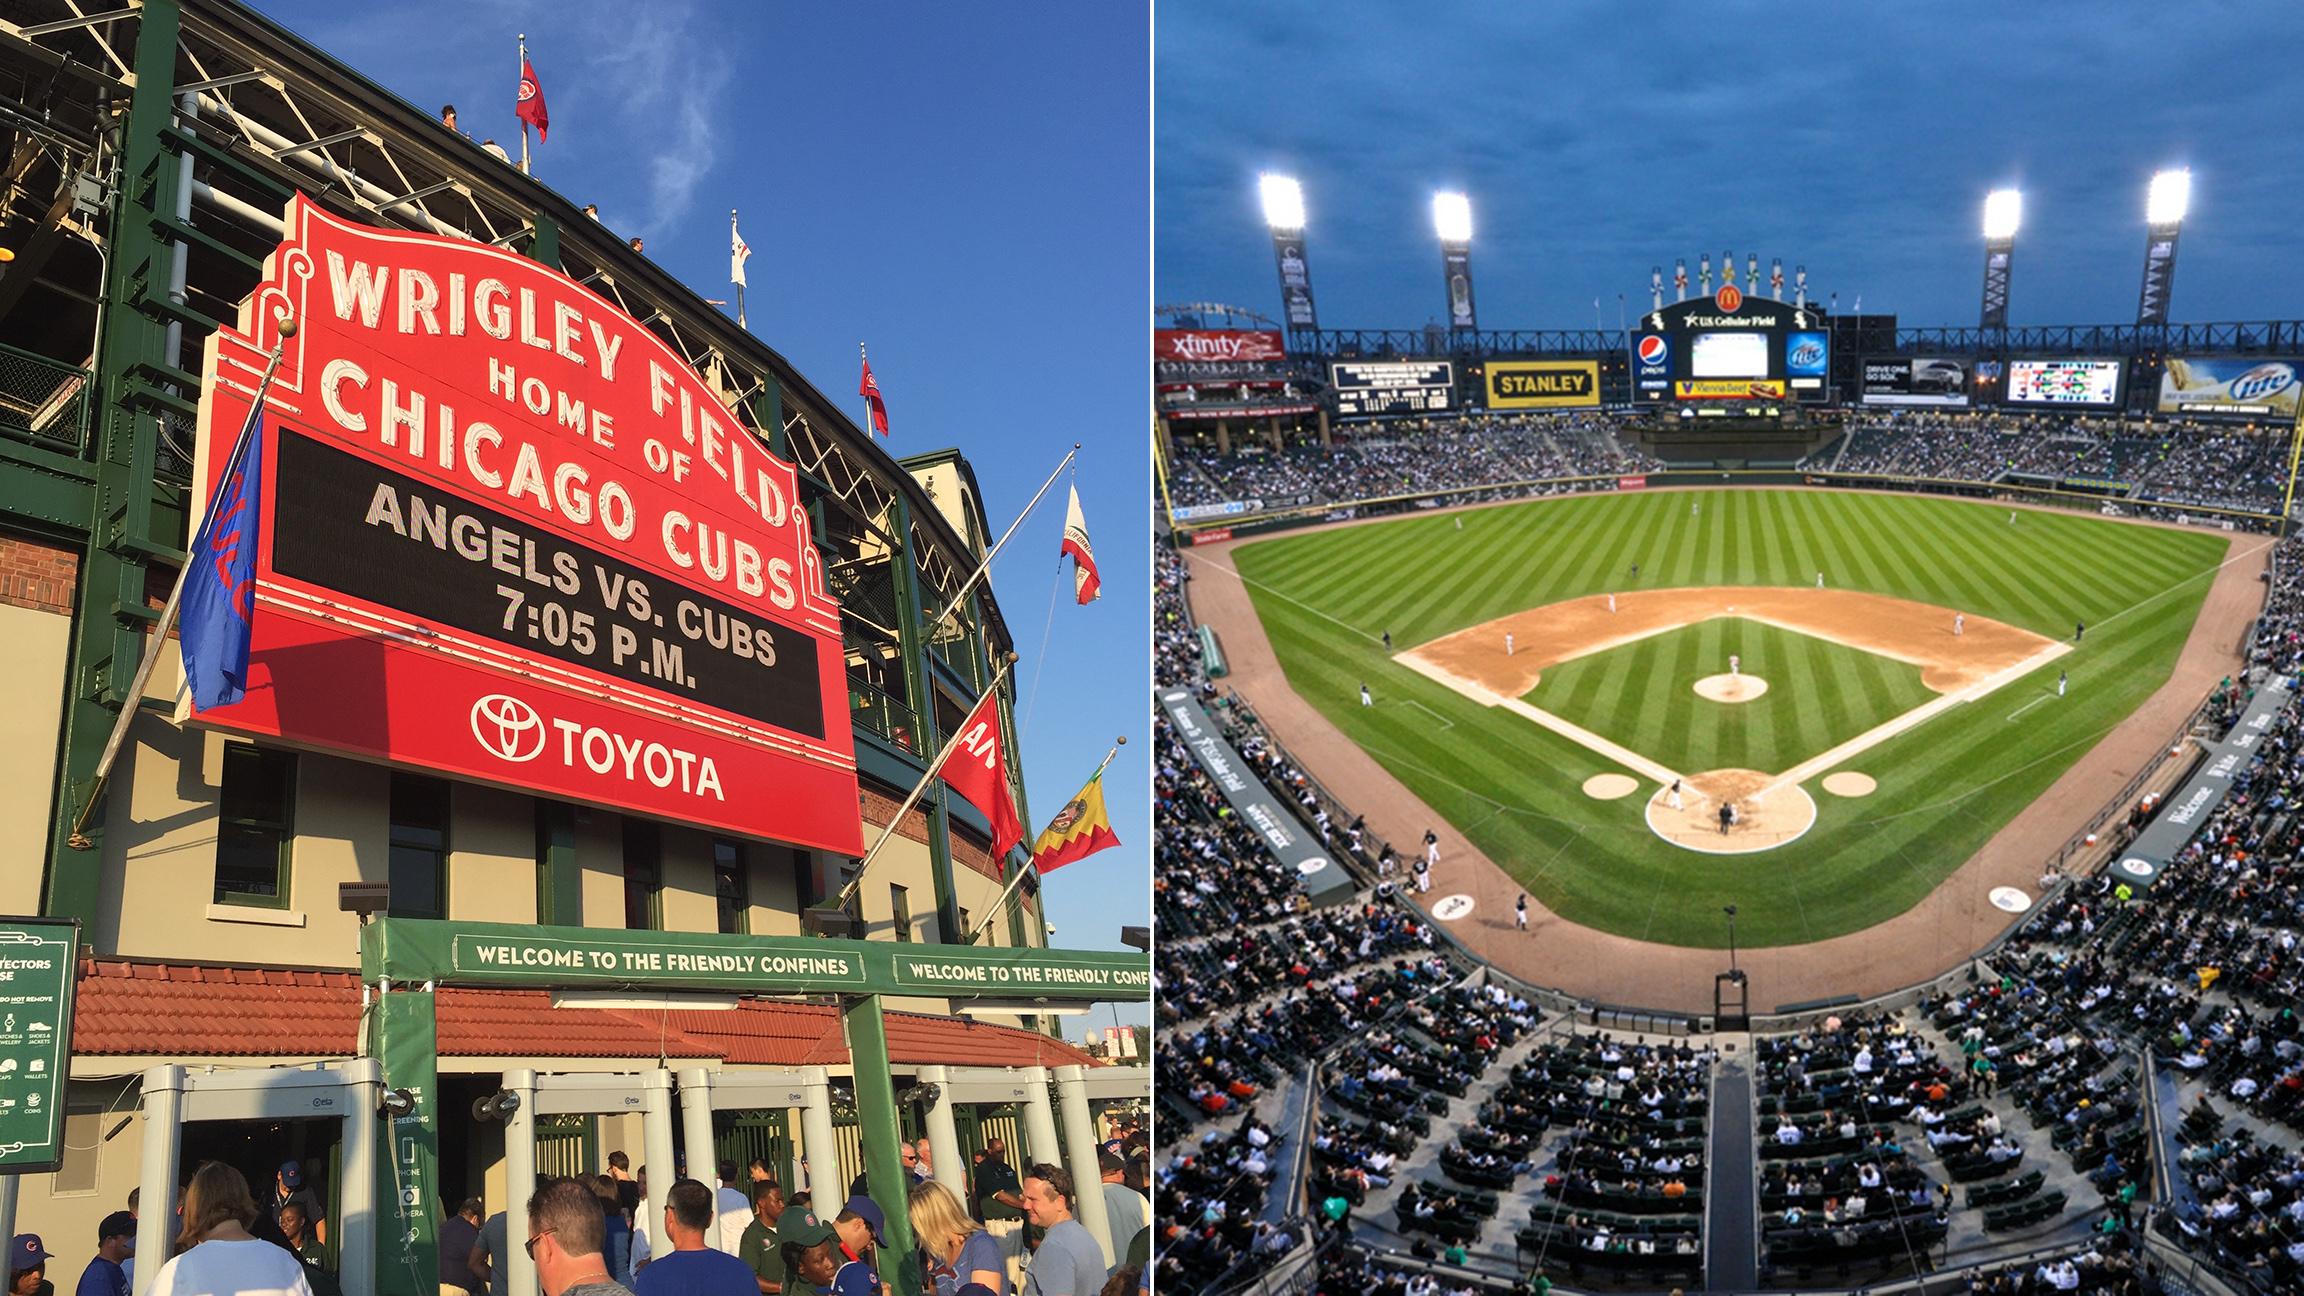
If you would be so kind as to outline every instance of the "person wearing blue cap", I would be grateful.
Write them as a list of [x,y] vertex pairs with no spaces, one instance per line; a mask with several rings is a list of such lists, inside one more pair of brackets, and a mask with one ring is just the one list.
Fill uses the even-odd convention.
[[111,1212],[99,1225],[99,1249],[82,1273],[76,1289],[76,1296],[129,1296],[130,1286],[122,1262],[134,1253],[137,1220],[127,1210]]
[[17,1234],[10,1243],[9,1258],[10,1275],[9,1296],[54,1296],[54,1285],[45,1279],[45,1262],[51,1257],[38,1234]]
[[305,1183],[301,1162],[290,1160],[283,1163],[276,1174],[275,1192],[269,1205],[269,1213],[276,1226],[283,1209],[293,1202],[304,1208],[304,1218],[315,1239],[324,1245],[327,1239],[327,1228],[323,1210],[318,1195]]

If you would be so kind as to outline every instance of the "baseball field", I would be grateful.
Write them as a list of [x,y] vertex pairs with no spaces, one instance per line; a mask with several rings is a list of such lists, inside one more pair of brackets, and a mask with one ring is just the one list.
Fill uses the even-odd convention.
[[1701,947],[1726,943],[1721,906],[1737,904],[1740,945],[1797,945],[1863,929],[1914,906],[2167,679],[2228,548],[2228,537],[2045,511],[1935,498],[1798,490],[1610,493],[1427,516],[1241,543],[1232,557],[1290,686],[1555,914],[1634,939]]

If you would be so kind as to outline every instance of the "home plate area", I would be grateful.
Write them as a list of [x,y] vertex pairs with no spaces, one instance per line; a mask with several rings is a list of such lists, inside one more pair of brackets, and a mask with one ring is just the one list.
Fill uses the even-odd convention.
[[[1815,780],[1834,799],[1862,798],[1877,790],[1875,777],[1846,768],[1858,755],[1954,706],[1986,696],[2071,650],[2070,646],[1989,618],[1902,599],[1851,591],[1806,588],[1718,587],[1590,596],[1520,612],[1443,636],[1398,654],[1395,660],[1485,707],[1507,709],[1594,752],[1624,771],[1589,777],[1581,790],[1595,800],[1613,800],[1646,790],[1645,823],[1660,838],[1684,849],[1713,854],[1762,853],[1796,840],[1814,826],[1819,810],[1806,785]],[[1880,721],[1779,773],[1737,767],[1686,771],[1527,700],[1551,669],[1721,618],[1738,618],[1915,667],[1928,700]],[[1735,724],[1771,687],[1756,658],[1710,662],[1712,673],[1680,683],[1659,682],[1698,709],[1707,725]],[[1670,745],[1676,730],[1642,746]]]

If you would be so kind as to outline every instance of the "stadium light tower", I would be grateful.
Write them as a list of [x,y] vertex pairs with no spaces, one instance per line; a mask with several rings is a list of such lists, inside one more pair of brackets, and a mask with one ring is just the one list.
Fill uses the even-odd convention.
[[1435,229],[1441,245],[1449,325],[1452,332],[1468,332],[1476,329],[1476,316],[1469,269],[1469,248],[1472,236],[1472,220],[1468,197],[1465,193],[1443,191],[1434,194],[1433,209]]
[[2006,330],[2013,245],[2021,222],[2022,210],[2022,192],[2012,188],[1991,191],[1984,202],[1983,229],[1987,252],[1981,307],[1981,327],[1988,330]]
[[2188,169],[2173,169],[2157,173],[2150,182],[2147,205],[2148,238],[2138,316],[2138,325],[2164,327],[2168,321],[2179,228],[2187,213],[2191,190],[2191,177]]
[[1271,231],[1283,298],[1283,317],[1291,333],[1318,328],[1305,251],[1306,215],[1301,185],[1293,178],[1267,173],[1259,176],[1259,190],[1265,219]]

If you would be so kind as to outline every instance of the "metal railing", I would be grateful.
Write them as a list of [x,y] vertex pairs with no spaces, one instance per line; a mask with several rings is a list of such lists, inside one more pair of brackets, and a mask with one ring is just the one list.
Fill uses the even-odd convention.
[[920,729],[917,714],[910,706],[874,686],[852,679],[848,683],[852,723],[895,744],[906,751],[920,755]]
[[0,435],[78,456],[87,448],[90,372],[15,348],[0,344]]

